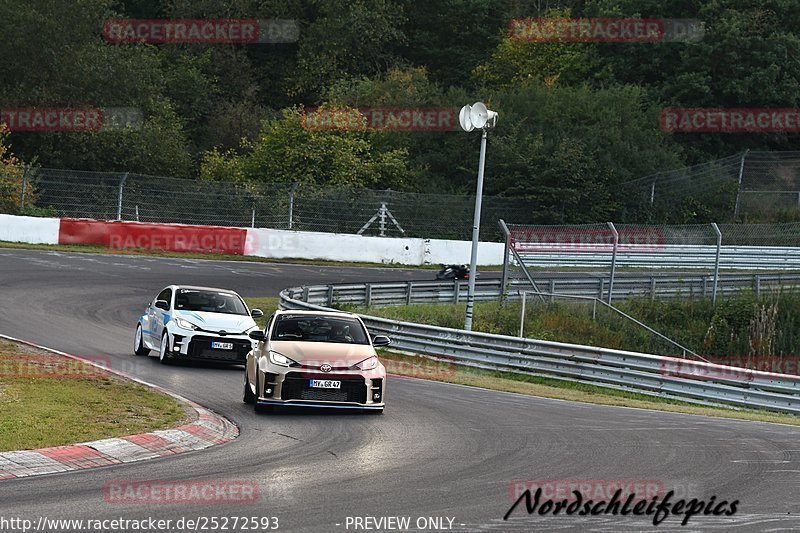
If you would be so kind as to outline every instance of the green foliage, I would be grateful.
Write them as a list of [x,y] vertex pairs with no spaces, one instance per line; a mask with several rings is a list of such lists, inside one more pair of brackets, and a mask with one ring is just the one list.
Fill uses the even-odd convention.
[[211,152],[204,161],[203,176],[212,179],[240,179],[253,182],[282,183],[299,182],[307,186],[366,187],[379,188],[402,188],[410,173],[406,163],[406,151],[402,149],[380,151],[373,146],[371,132],[316,131],[303,125],[304,115],[299,109],[285,110],[281,118],[265,121],[258,139],[247,146],[248,154],[241,156]]
[[[736,360],[752,357],[796,358],[800,347],[800,294],[767,294],[757,299],[753,293],[741,293],[718,302],[716,310],[707,299],[663,300],[633,300],[617,304],[618,308],[671,339],[715,361]],[[572,302],[542,303],[532,298],[527,301],[525,321],[525,336],[532,338],[667,355],[677,355],[677,348],[665,343],[634,324],[598,306],[595,310],[596,320],[592,320],[592,305]],[[427,304],[368,309],[368,314],[406,321],[462,329],[465,305]],[[474,328],[479,331],[508,335],[519,335],[520,303],[478,302],[475,307]]]
[[[459,107],[481,99],[501,113],[498,128],[489,137],[486,192],[531,201],[533,222],[598,222],[611,218],[643,222],[702,222],[729,217],[736,191],[698,189],[664,206],[625,208],[626,192],[616,186],[623,181],[751,149],[797,149],[797,136],[778,134],[749,135],[663,134],[658,125],[662,107],[798,107],[800,100],[800,4],[792,0],[711,0],[704,2],[677,0],[553,0],[533,2],[466,0],[417,1],[409,0],[86,0],[76,3],[41,0],[27,3],[0,2],[0,70],[0,99],[5,107],[132,107],[144,113],[141,129],[90,133],[13,133],[14,148],[21,158],[49,167],[118,171],[236,181],[303,181],[313,185],[364,186],[426,192],[473,194],[478,138],[461,132],[307,132],[298,126],[297,110],[303,106],[396,107]],[[102,39],[103,21],[114,18],[169,19],[294,19],[300,27],[298,42],[280,44],[109,44]],[[705,23],[702,39],[685,42],[639,43],[517,42],[508,37],[509,20],[529,17],[592,17],[695,18]]]

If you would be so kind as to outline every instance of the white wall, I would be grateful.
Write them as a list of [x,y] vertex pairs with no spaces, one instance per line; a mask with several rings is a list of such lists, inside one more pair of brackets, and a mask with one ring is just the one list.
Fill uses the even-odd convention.
[[[424,241],[427,243],[426,258],[426,263],[435,264],[466,264],[470,262],[471,256],[471,241],[444,240],[431,239]],[[479,242],[477,265],[499,265],[503,264],[504,243],[488,242]]]
[[[245,254],[267,258],[302,259],[318,259],[336,261],[347,261],[413,265],[448,263],[470,263],[471,242],[465,241],[407,238],[394,238],[313,232],[301,232],[285,230],[259,229],[248,229],[247,243],[245,247]],[[484,242],[479,245],[478,265],[497,265],[503,263],[503,243]]]
[[19,216],[0,214],[0,241],[39,244],[58,244],[59,235],[60,219]]
[[414,265],[423,264],[424,248],[422,239],[402,238],[386,238],[356,235],[264,229],[248,229],[245,254],[268,258],[307,259],[384,263],[394,263]]

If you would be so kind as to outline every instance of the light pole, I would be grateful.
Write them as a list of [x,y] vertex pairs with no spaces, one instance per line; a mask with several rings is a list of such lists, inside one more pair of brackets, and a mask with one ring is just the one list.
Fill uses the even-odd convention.
[[472,235],[472,243],[467,303],[464,330],[472,330],[475,290],[475,281],[477,273],[477,261],[483,184],[485,159],[488,130],[496,125],[498,115],[495,111],[488,110],[483,103],[478,102],[473,105],[465,105],[461,110],[459,116],[460,125],[463,130],[469,132],[476,128],[481,130],[481,139],[479,165]]

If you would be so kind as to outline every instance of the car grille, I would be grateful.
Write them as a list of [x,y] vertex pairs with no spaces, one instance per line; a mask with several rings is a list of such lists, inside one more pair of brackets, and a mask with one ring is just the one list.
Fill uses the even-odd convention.
[[[189,357],[213,361],[236,362],[245,362],[247,353],[251,350],[252,346],[250,341],[242,339],[234,339],[226,337],[194,336],[191,341],[188,347],[187,353]],[[233,344],[233,350],[223,350],[211,348],[211,342],[224,342]]]
[[[284,379],[281,391],[281,400],[287,400],[296,399],[305,400],[366,403],[367,389],[364,379],[359,377],[355,379],[351,376],[339,376],[328,374],[320,376],[294,376],[288,373]],[[337,380],[341,381],[341,389],[318,389],[309,387],[310,379],[318,379]]]

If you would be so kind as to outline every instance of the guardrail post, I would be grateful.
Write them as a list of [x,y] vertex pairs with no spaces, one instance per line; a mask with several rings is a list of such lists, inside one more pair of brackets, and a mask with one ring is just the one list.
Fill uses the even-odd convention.
[[122,218],[122,210],[123,192],[124,184],[128,177],[129,173],[125,172],[122,177],[119,184],[118,192],[117,219],[115,220],[120,221]]
[[411,304],[412,296],[412,288],[413,282],[409,281],[408,283],[407,281],[406,296],[406,305],[410,305]]
[[757,275],[755,277],[755,289],[756,297],[760,299],[761,285],[761,276]]
[[459,301],[460,284],[458,279],[454,279],[453,299],[453,303],[457,304]]
[[551,279],[550,282],[549,286],[550,298],[550,303],[554,303],[555,283],[555,279]]
[[650,296],[651,301],[654,301],[656,292],[656,280],[655,276],[651,276],[650,285]]
[[332,306],[334,301],[333,299],[333,295],[334,289],[333,285],[329,285],[328,287],[327,296],[326,301],[327,299],[327,306],[330,307]]
[[[719,271],[720,257],[722,239],[722,235],[716,223],[711,223],[712,227],[716,233],[717,237],[717,243],[715,261],[715,266],[713,286],[712,293],[712,307],[716,307]],[[705,290],[704,295],[705,297]]]
[[614,241],[613,246],[612,257],[609,287],[607,303],[611,304],[613,293],[613,287],[615,275],[616,265],[616,260],[619,241],[619,234],[616,229],[612,222],[607,223],[613,233]]
[[366,283],[368,284],[365,284],[365,307],[369,308],[371,306],[372,296],[372,286],[370,283]]
[[304,286],[303,289],[303,302],[304,300],[307,304],[309,301],[309,288],[308,286]]
[[598,294],[597,298],[601,300],[602,300],[604,293],[604,289],[605,283],[603,277],[598,280],[599,282]]
[[20,207],[20,211],[24,210],[25,201],[27,185],[28,166],[23,166],[22,186],[21,190]]
[[592,299],[593,304],[592,311],[592,319],[593,321],[596,320],[597,299]]

